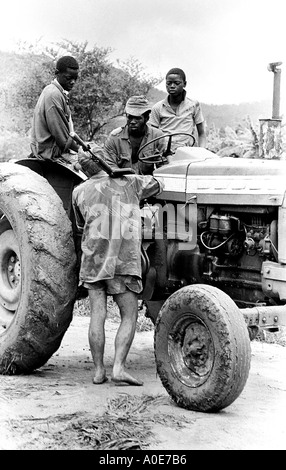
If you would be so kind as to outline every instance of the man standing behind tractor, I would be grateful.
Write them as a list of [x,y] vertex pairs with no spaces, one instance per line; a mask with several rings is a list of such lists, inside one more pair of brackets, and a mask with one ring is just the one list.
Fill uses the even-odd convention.
[[[206,140],[204,120],[200,104],[198,101],[187,98],[185,88],[187,84],[185,73],[182,69],[177,68],[173,68],[166,74],[166,87],[168,95],[165,99],[158,102],[153,106],[149,121],[151,125],[162,130],[164,134],[177,133],[181,132],[191,134],[197,131],[198,137],[198,145],[201,147],[206,147]],[[172,138],[172,151],[181,146],[191,146],[194,140],[186,135],[179,135]]]
[[159,193],[162,189],[162,183],[150,175],[128,175],[117,178],[111,178],[101,171],[99,166],[84,154],[79,153],[79,162],[83,171],[91,177],[73,190],[73,203],[78,231],[82,234],[81,245],[82,251],[80,271],[80,284],[88,289],[91,313],[89,332],[89,343],[95,367],[93,383],[98,384],[104,383],[107,379],[104,363],[105,331],[105,322],[107,314],[107,295],[112,295],[119,308],[121,320],[115,339],[115,352],[112,376],[113,382],[124,382],[130,385],[143,385],[143,382],[133,377],[126,371],[125,362],[134,337],[138,312],[138,294],[142,291],[141,244],[141,219],[139,201]]
[[[125,126],[117,128],[112,131],[107,139],[105,144],[106,162],[113,168],[123,168],[130,167],[134,169],[136,173],[145,174],[152,174],[154,168],[154,164],[149,164],[139,161],[139,157],[138,152],[141,147],[148,142],[158,137],[163,136],[163,132],[148,125],[149,116],[151,111],[151,107],[148,102],[145,96],[142,95],[138,96],[133,96],[129,98],[126,104],[125,110],[127,121]],[[164,138],[150,144],[141,156],[147,157],[153,155],[162,155],[165,145]]]
[[39,98],[34,111],[31,134],[31,144],[32,156],[41,159],[47,159],[57,161],[61,160],[68,163],[74,163],[77,159],[78,146],[69,135],[73,130],[73,126],[69,104],[69,93],[72,89],[78,77],[79,66],[76,60],[70,56],[63,56],[56,62],[55,78],[51,83],[44,88]]

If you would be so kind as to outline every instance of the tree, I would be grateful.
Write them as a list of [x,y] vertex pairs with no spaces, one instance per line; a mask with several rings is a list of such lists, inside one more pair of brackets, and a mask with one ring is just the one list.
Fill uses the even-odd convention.
[[71,106],[73,113],[73,118],[76,131],[86,140],[99,140],[104,128],[111,120],[124,114],[125,103],[130,96],[136,94],[147,94],[150,89],[158,84],[163,79],[146,76],[143,71],[143,67],[136,59],[132,58],[128,61],[123,63],[117,62],[118,67],[113,66],[109,59],[111,48],[103,48],[96,46],[88,50],[88,42],[81,43],[66,40],[50,48],[45,47],[42,53],[34,54],[32,48],[25,52],[28,66],[23,77],[19,78],[19,82],[14,88],[14,104],[24,110],[26,115],[25,126],[29,125],[36,102],[44,86],[51,81],[57,58],[63,55],[73,55],[77,60],[80,67],[79,79],[71,93]]

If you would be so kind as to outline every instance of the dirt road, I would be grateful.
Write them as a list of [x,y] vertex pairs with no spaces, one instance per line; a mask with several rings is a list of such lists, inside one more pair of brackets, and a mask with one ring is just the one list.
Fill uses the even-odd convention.
[[[207,414],[189,411],[177,407],[170,399],[156,374],[153,351],[153,331],[137,332],[129,357],[128,367],[134,375],[144,380],[144,387],[117,386],[110,381],[98,387],[92,384],[92,365],[87,338],[89,317],[75,316],[64,338],[60,348],[44,367],[29,376],[0,376],[0,449],[96,449],[107,448],[112,449],[193,450],[207,450],[286,449],[286,347],[252,341],[252,364],[249,379],[243,392],[231,406],[217,414]],[[106,355],[107,370],[110,375],[113,355],[113,342],[117,325],[108,319]]]

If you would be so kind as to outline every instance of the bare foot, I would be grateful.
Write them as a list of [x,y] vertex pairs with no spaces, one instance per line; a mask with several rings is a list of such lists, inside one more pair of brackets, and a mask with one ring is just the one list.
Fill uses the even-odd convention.
[[96,373],[93,379],[93,384],[102,384],[109,380],[108,379],[106,375],[105,371],[97,374]]
[[133,377],[129,374],[126,372],[124,372],[120,374],[115,376],[113,374],[111,380],[116,383],[125,383],[129,385],[138,386],[142,386],[143,384],[143,382]]

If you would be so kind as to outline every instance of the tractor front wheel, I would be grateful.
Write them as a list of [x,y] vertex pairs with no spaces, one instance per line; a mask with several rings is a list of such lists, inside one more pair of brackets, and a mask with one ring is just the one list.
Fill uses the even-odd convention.
[[163,385],[173,399],[179,406],[192,410],[206,412],[216,412],[230,405],[242,392],[249,374],[251,354],[249,337],[247,327],[241,312],[231,298],[217,288],[211,286],[198,284],[184,287],[171,295],[163,305],[159,313],[155,328],[155,352],[157,371]]

